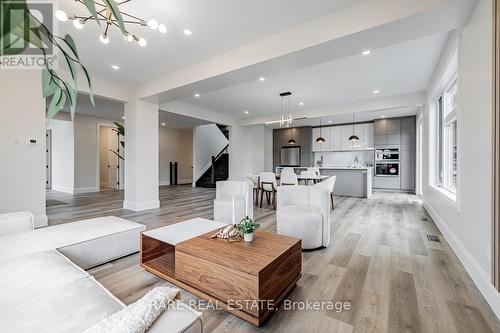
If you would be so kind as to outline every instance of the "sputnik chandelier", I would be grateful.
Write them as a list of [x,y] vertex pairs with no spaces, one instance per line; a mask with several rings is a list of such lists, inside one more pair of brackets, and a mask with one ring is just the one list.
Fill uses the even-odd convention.
[[[99,37],[100,43],[107,44],[110,42],[109,33],[109,29],[113,26],[121,30],[119,24],[110,7],[103,0],[99,0],[94,2],[97,13],[97,19],[93,16],[82,16],[74,14],[68,14],[62,10],[58,10],[54,13],[57,19],[63,22],[70,20],[73,20],[73,25],[77,30],[82,30],[88,21],[97,21],[104,22],[105,24],[103,33]],[[136,41],[141,47],[145,47],[147,44],[147,40],[143,37],[128,32],[127,26],[133,25],[146,26],[153,30],[157,30],[164,35],[167,31],[167,28],[165,24],[160,24],[154,19],[145,20],[138,17],[122,11],[119,7],[120,6],[131,1],[132,0],[125,0],[121,1],[116,1],[116,5],[123,19],[123,23],[125,27],[123,34],[124,39],[128,42]],[[83,0],[74,0],[77,2],[85,6]]]

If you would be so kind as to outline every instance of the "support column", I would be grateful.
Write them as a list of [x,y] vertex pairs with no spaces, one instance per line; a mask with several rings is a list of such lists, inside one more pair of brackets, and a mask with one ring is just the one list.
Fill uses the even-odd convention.
[[125,104],[125,187],[123,208],[135,211],[141,211],[160,207],[159,196],[159,162],[158,113],[158,106],[159,105],[134,99]]

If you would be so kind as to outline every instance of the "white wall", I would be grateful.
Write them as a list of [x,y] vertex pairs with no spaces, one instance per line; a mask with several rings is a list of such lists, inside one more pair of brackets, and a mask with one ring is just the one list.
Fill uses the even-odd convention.
[[230,179],[235,180],[242,180],[246,174],[257,174],[263,171],[272,171],[272,129],[268,129],[263,125],[253,125],[251,126],[232,126],[230,137]]
[[265,149],[265,167],[264,171],[269,172],[273,172],[273,129],[271,128],[265,127],[265,143],[264,141]]
[[[229,142],[220,130],[215,124],[209,124],[207,125],[196,126],[193,131],[193,180],[195,181],[201,177],[206,170],[210,167],[211,157],[219,154]],[[233,139],[230,134],[231,142]]]
[[170,185],[170,162],[178,162],[178,184],[187,184],[192,183],[193,175],[192,169],[193,163],[193,129],[187,129],[185,130],[163,127],[159,129],[159,169],[160,185]]
[[51,119],[47,121],[47,129],[50,129],[52,133],[52,189],[54,190],[74,194],[74,124],[71,120]]
[[[491,284],[491,161],[492,146],[491,139],[492,88],[492,0],[481,0],[478,5],[468,24],[458,36],[458,68],[459,86],[458,143],[459,147],[458,166],[458,203],[454,204],[434,187],[434,167],[433,150],[435,138],[434,112],[432,104],[436,102],[438,74],[431,83],[428,95],[429,99],[423,114],[423,200],[425,206],[474,281],[498,316],[500,316],[500,297]],[[452,41],[442,55],[449,58],[450,50],[456,44]],[[442,64],[436,70],[436,74],[444,73]]]
[[[45,203],[46,163],[45,151],[46,147],[45,138],[45,102],[41,94],[41,76],[38,70],[0,70],[0,155],[2,159],[0,166],[0,213],[5,213],[19,211],[30,211],[35,215],[35,227],[47,226]],[[28,145],[25,141],[30,138],[38,140],[36,145]]]

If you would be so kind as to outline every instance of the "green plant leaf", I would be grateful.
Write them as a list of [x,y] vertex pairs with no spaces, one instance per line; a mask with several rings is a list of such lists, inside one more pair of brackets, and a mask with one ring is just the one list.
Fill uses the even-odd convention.
[[66,86],[67,91],[69,99],[70,110],[72,119],[74,119],[75,111],[76,113],[77,97],[77,90],[70,86]]
[[51,101],[48,107],[47,116],[49,119],[52,118],[61,110],[65,103],[66,99],[66,95],[65,95],[60,87],[58,87],[58,89],[53,93]]
[[124,158],[115,151],[113,150],[109,150],[112,152],[121,159],[124,160]]
[[104,0],[105,4],[107,4],[109,7],[114,17],[117,21],[120,28],[123,34],[126,34],[126,30],[124,25],[123,18],[119,9],[114,0]]
[[46,66],[42,70],[42,91],[43,97],[47,97],[52,95],[56,90],[58,88],[57,79],[58,78],[54,78]]
[[79,58],[77,50],[75,43],[73,39],[70,35],[66,34],[64,38],[65,39],[62,39],[71,50],[75,58],[79,60]]
[[92,104],[95,108],[95,102],[93,94],[92,85],[90,77],[88,72],[85,66],[81,65],[82,71],[84,72],[87,82],[89,89],[89,97]]
[[84,5],[85,5],[90,13],[96,20],[98,24],[99,26],[100,24],[100,23],[99,19],[95,5],[94,0],[83,0]]
[[116,130],[120,135],[125,136],[125,129],[123,125],[118,122],[113,122],[113,124],[117,127]]

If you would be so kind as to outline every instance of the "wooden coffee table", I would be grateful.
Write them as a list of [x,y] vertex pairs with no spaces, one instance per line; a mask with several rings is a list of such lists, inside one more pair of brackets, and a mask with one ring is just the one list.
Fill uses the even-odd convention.
[[301,239],[260,231],[256,231],[254,242],[228,242],[224,240],[210,238],[214,233],[226,224],[199,218],[164,227],[143,232],[141,238],[141,266],[150,272],[205,300],[210,301],[227,311],[257,326],[261,325],[264,321],[278,306],[300,278],[302,264]]

